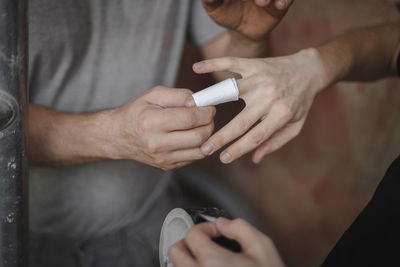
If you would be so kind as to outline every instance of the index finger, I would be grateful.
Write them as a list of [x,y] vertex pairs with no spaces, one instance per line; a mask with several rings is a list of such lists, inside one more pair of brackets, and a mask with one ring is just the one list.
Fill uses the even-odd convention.
[[249,76],[252,72],[251,70],[253,64],[252,59],[248,59],[235,57],[224,57],[220,58],[210,59],[194,63],[193,68],[194,72],[201,74],[212,72],[221,71],[227,71],[237,73],[245,77]]

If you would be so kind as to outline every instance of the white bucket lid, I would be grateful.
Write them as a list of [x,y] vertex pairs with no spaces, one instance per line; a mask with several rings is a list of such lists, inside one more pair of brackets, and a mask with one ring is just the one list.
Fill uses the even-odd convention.
[[169,260],[168,255],[168,251],[169,247],[179,241],[185,237],[186,233],[190,228],[194,226],[194,223],[191,217],[184,209],[180,208],[175,208],[169,212],[165,219],[161,229],[159,248],[159,258],[161,267],[174,267],[173,263]]

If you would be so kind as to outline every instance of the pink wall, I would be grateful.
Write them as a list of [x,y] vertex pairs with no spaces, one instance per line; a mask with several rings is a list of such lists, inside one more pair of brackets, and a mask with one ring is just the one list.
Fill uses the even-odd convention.
[[[375,83],[366,84],[354,83],[340,83],[318,96],[302,132],[296,139],[279,151],[269,156],[259,165],[253,165],[248,156],[228,166],[218,163],[214,157],[198,164],[211,173],[222,178],[253,205],[259,213],[270,235],[276,243],[289,266],[317,266],[323,259],[336,241],[366,203],[390,162],[400,153],[400,82],[395,79],[388,79]],[[273,35],[273,50],[275,55],[282,55],[294,52],[305,47],[319,44],[349,29],[400,18],[399,14],[393,5],[384,0],[337,0],[333,1],[311,0],[297,0],[282,23],[278,26]],[[185,77],[181,82],[182,86],[193,88],[204,86],[203,81],[199,76],[192,78],[188,66],[183,71]],[[229,104],[218,109],[218,119],[226,120],[235,104]],[[194,80],[198,84],[190,86]],[[193,61],[185,60],[188,65]]]

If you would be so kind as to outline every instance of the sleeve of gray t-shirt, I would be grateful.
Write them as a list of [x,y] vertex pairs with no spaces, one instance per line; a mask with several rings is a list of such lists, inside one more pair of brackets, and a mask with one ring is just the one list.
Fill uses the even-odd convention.
[[200,46],[212,40],[219,35],[225,32],[224,28],[216,24],[208,15],[204,9],[202,5],[202,0],[193,0],[190,14],[189,23],[189,36],[194,43]]

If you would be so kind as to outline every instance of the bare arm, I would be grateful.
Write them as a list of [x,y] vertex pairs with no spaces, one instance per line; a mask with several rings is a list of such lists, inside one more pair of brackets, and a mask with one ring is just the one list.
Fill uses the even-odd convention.
[[112,131],[111,127],[107,127],[110,123],[107,111],[89,114],[74,114],[61,112],[38,105],[30,105],[29,110],[29,155],[30,163],[34,165],[47,166],[45,165],[56,166],[94,161],[107,158],[109,153],[110,147],[109,139]]
[[174,169],[188,164],[193,161],[204,157],[198,147],[211,135],[213,128],[213,117],[216,109],[212,107],[202,108],[183,108],[186,98],[193,93],[186,89],[176,89],[159,86],[151,89],[136,97],[122,107],[98,112],[77,114],[61,112],[35,105],[30,105],[29,130],[29,160],[33,165],[48,166],[61,166],[107,159],[132,159],[162,169]]
[[372,81],[396,74],[396,61],[400,48],[400,21],[394,23],[386,24],[351,32],[341,36],[340,37],[317,48],[325,69],[326,76],[325,87],[333,83],[341,80],[356,81]]
[[336,82],[343,80],[371,81],[396,74],[396,61],[400,48],[400,22],[397,22],[358,30],[341,36],[332,41],[318,47],[305,49],[295,54],[283,57],[250,59],[228,57],[208,60],[195,64],[194,69],[197,73],[203,73],[219,71],[228,71],[240,74],[243,78],[238,81],[240,96],[246,103],[246,107],[229,123],[215,134],[202,146],[202,150],[205,155],[210,155],[228,143],[243,135],[240,139],[221,152],[220,158],[222,162],[228,163],[255,149],[252,160],[256,163],[260,162],[264,156],[277,150],[287,143],[300,133],[314,99],[317,94]]

